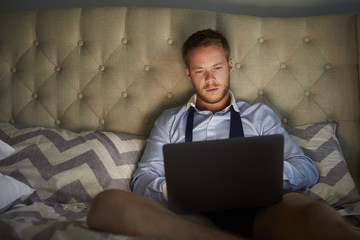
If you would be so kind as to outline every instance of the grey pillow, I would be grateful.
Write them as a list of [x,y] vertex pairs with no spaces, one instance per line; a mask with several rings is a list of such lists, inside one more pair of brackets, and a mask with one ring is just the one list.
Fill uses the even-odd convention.
[[310,188],[305,190],[304,193],[314,199],[318,200],[322,200],[335,207],[340,207],[344,204],[358,202],[360,201],[360,195],[350,174],[340,147],[339,141],[336,136],[336,123],[314,123],[316,124],[311,124],[288,129],[289,136],[301,147],[305,154],[311,158],[315,163],[320,174],[319,182]]

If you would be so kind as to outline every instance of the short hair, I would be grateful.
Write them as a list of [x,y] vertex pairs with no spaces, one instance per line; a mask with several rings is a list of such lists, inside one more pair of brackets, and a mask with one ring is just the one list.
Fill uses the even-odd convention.
[[227,60],[229,60],[230,56],[230,49],[229,44],[227,40],[222,34],[215,30],[209,29],[204,29],[206,30],[201,30],[194,33],[185,41],[182,47],[182,56],[186,67],[189,67],[189,61],[188,56],[191,50],[192,50],[198,47],[202,46],[204,47],[212,45],[216,45],[224,49]]

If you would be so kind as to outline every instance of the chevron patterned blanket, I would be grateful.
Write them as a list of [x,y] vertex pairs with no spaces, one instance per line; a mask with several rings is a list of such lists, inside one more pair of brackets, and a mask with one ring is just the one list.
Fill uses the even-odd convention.
[[[20,198],[14,202],[10,208],[0,214],[0,239],[108,239],[110,235],[89,230],[86,224],[86,217],[88,208],[92,199],[97,193],[110,188],[117,188],[130,191],[129,182],[145,144],[145,138],[140,136],[108,132],[95,131],[76,133],[64,130],[38,127],[27,127],[18,125],[0,124],[0,139],[13,147],[15,151],[12,155],[0,161],[0,172],[9,176],[33,188],[36,191],[24,200]],[[116,236],[111,236],[111,239],[129,239],[128,237]]]
[[[117,188],[130,191],[129,183],[146,142],[144,137],[121,133],[99,131],[73,132],[67,130],[41,127],[30,127],[6,123],[0,123],[0,139],[14,148],[15,152],[0,161],[0,173],[11,177],[35,190],[30,196],[21,196],[5,209],[0,209],[0,239],[128,239],[137,239],[125,236],[117,236],[90,230],[86,224],[86,215],[92,199],[97,193],[110,188]],[[348,170],[338,141],[336,137],[336,123],[317,123],[288,129],[289,135],[317,165],[321,176],[317,184],[302,192],[314,199],[326,202],[338,210],[341,215],[353,224],[355,228],[360,227],[360,195]],[[2,191],[0,194],[8,194]]]

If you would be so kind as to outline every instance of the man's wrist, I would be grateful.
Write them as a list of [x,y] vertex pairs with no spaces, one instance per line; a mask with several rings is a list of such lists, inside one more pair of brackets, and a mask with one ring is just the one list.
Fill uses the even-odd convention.
[[168,201],[167,188],[167,186],[166,181],[165,181],[162,186],[163,195],[166,200],[167,201]]

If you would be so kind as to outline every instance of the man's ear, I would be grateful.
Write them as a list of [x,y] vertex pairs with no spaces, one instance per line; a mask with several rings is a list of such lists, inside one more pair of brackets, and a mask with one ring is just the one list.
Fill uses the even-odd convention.
[[190,73],[190,71],[188,67],[186,67],[185,70],[186,76],[187,76],[189,80],[191,80]]
[[231,57],[228,61],[230,72],[231,74],[233,67],[233,65]]

